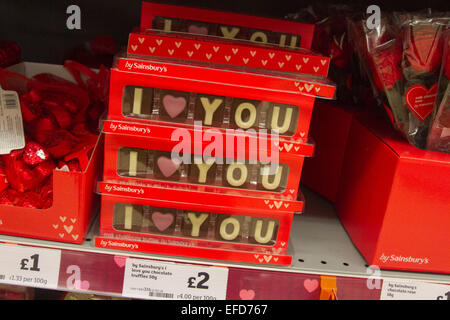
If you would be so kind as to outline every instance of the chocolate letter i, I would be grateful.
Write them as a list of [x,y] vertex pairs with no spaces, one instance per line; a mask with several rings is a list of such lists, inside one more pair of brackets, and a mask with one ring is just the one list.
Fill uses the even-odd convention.
[[141,88],[134,88],[134,96],[132,112],[134,114],[141,114],[142,105],[143,89]]
[[131,176],[137,176],[138,158],[138,151],[130,151],[129,156],[129,166],[128,175]]
[[130,230],[132,229],[133,211],[133,206],[128,205],[125,207],[124,216],[124,229]]

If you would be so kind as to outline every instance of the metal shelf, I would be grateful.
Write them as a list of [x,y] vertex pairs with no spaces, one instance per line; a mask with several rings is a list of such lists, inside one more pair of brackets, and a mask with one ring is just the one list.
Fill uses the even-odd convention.
[[[368,265],[354,246],[341,224],[331,203],[305,188],[306,209],[304,214],[295,216],[289,245],[288,254],[293,255],[293,263],[289,266],[276,266],[226,262],[222,261],[147,254],[127,251],[96,248],[92,241],[97,234],[98,224],[94,223],[85,242],[80,245],[0,235],[0,242],[13,244],[61,249],[62,253],[61,267],[73,262],[66,261],[84,262],[84,278],[90,279],[91,288],[86,291],[102,294],[107,294],[116,296],[121,294],[123,279],[123,269],[114,264],[114,257],[121,256],[182,263],[221,266],[228,267],[230,271],[227,290],[227,299],[239,299],[240,290],[252,287],[259,294],[254,298],[263,299],[317,299],[321,289],[311,291],[305,290],[304,281],[320,282],[320,276],[336,276],[339,299],[380,299],[381,286],[371,289],[367,287],[367,279],[375,277],[380,280],[406,280],[450,284],[450,275],[425,273],[390,271],[383,270],[375,275],[368,269]],[[68,287],[65,282],[67,277],[61,268],[58,290],[77,291]]]

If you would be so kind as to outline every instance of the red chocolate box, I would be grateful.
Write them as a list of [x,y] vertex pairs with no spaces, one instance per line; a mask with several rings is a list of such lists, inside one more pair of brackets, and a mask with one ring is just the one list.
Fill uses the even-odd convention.
[[[208,132],[202,137],[202,131],[197,131],[191,136],[188,131],[184,129],[153,126],[141,126],[128,122],[107,121],[104,126],[105,138],[104,180],[112,180],[133,181],[137,183],[145,183],[159,181],[171,186],[187,185],[191,190],[207,190],[220,193],[236,193],[244,196],[259,197],[263,199],[280,199],[284,197],[291,200],[296,199],[304,157],[294,154],[294,145],[274,146],[273,140],[250,138],[243,136],[243,140],[230,140],[230,136],[216,133],[214,137],[205,138]],[[303,150],[309,152],[304,155],[311,155],[313,149],[311,145],[303,145]],[[132,133],[124,134],[126,130],[117,128],[125,128]],[[165,134],[157,134],[158,130]]]
[[305,142],[308,136],[309,125],[315,96],[334,98],[335,88],[326,78],[303,76],[291,73],[276,74],[267,70],[263,72],[251,72],[233,68],[213,68],[198,64],[175,63],[168,60],[143,60],[128,58],[118,58],[116,67],[111,70],[109,119],[135,121],[163,125],[172,125],[192,130],[197,120],[206,128],[214,128],[224,133],[228,130],[243,131],[249,134],[263,132],[270,134],[277,132],[281,139],[288,138]]
[[328,73],[330,58],[317,54],[305,49],[292,50],[257,44],[250,42],[224,40],[216,37],[196,36],[185,34],[179,34],[151,31],[136,33],[131,33],[129,37],[127,52],[129,56],[140,56],[159,57],[182,60],[206,62],[213,64],[224,65],[231,65],[250,68],[271,70],[285,72],[291,72],[326,77]]
[[311,128],[310,133],[314,140],[315,145],[314,156],[305,159],[303,171],[301,179],[301,183],[333,202],[337,201],[337,196],[344,159],[347,141],[353,117],[358,108],[348,105],[344,105],[338,104],[333,101],[317,101],[314,108],[311,120]]
[[[144,251],[160,253],[159,248],[166,248],[163,254],[169,254],[198,257],[198,252],[203,252],[202,258],[214,258],[214,252],[222,252],[220,259],[234,260],[233,256],[245,257],[244,261],[259,263],[290,263],[291,257],[283,257],[278,261],[286,252],[294,211],[302,211],[303,201],[272,201],[270,208],[263,200],[256,198],[252,201],[240,202],[236,195],[192,191],[182,186],[168,190],[169,185],[161,184],[139,185],[109,182],[99,183],[99,190],[102,194],[102,207],[100,229],[100,237],[140,242],[137,247],[148,246]],[[274,207],[274,203],[291,205],[289,212],[283,205]],[[264,259],[263,255],[277,255],[276,259],[268,258]],[[157,245],[154,249],[148,243]],[[179,247],[185,247],[181,251]]]
[[152,29],[156,29],[163,30],[167,32],[181,32],[194,34],[209,35],[231,39],[236,39],[273,44],[281,47],[302,48],[310,49],[312,42],[314,31],[314,25],[306,24],[284,20],[267,18],[221,11],[199,9],[180,6],[143,2],[141,13],[141,30]]
[[336,206],[343,224],[354,243],[368,263],[387,269],[446,273],[450,273],[448,231],[450,227],[450,154],[422,150],[414,147],[396,133],[386,121],[375,116],[359,115],[353,119],[349,135]]
[[[80,172],[64,171],[56,169],[52,171],[53,190],[52,205],[47,209],[42,209],[5,205],[0,205],[0,233],[10,235],[81,244],[94,217],[95,208],[98,204],[98,197],[95,192],[96,182],[100,171],[103,152],[103,136],[99,136],[94,148],[87,157],[85,149],[78,150],[79,155],[83,157],[83,166],[84,170]],[[71,76],[63,66],[37,63],[24,62],[13,66],[8,70],[30,77],[45,72],[53,74],[69,80]],[[0,168],[0,190],[5,187],[4,178]],[[69,157],[78,157],[77,153],[72,153]]]
[[100,137],[95,148],[92,153],[88,166],[84,172],[69,172],[58,170],[53,170],[53,203],[51,207],[47,209],[40,209],[20,207],[5,205],[0,205],[0,233],[4,234],[80,244],[83,243],[85,236],[93,219],[98,199],[98,197],[95,193],[95,186],[101,166],[101,162],[103,151],[103,139]]

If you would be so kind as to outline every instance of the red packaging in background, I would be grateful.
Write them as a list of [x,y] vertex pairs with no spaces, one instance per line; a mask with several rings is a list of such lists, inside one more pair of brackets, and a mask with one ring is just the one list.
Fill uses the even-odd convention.
[[0,41],[0,68],[5,68],[12,65],[19,63],[21,60],[21,52],[20,48],[16,43],[9,41]]
[[311,120],[311,125],[310,134],[314,140],[315,147],[314,156],[305,158],[301,181],[304,185],[331,201],[336,202],[341,176],[342,169],[344,165],[345,152],[349,133],[353,117],[357,113],[360,108],[352,105],[346,105],[329,101],[316,101]]

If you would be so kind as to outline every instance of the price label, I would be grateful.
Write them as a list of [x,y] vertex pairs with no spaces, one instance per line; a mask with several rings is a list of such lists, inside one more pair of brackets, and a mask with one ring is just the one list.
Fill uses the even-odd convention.
[[440,284],[436,284],[421,282],[404,282],[384,281],[383,283],[380,300],[450,300],[450,285]]
[[48,249],[31,247],[26,247],[15,245],[0,244],[0,283],[33,287],[38,287],[52,289],[56,289],[58,284],[61,255],[61,250]]
[[0,154],[7,154],[14,150],[24,148],[25,144],[24,132],[21,109],[18,94],[14,91],[5,91],[0,87]]
[[228,275],[228,268],[216,267],[209,267],[193,265],[164,262],[128,258],[126,262],[123,289],[122,295],[133,298],[158,299],[183,300],[225,300],[226,294]]

